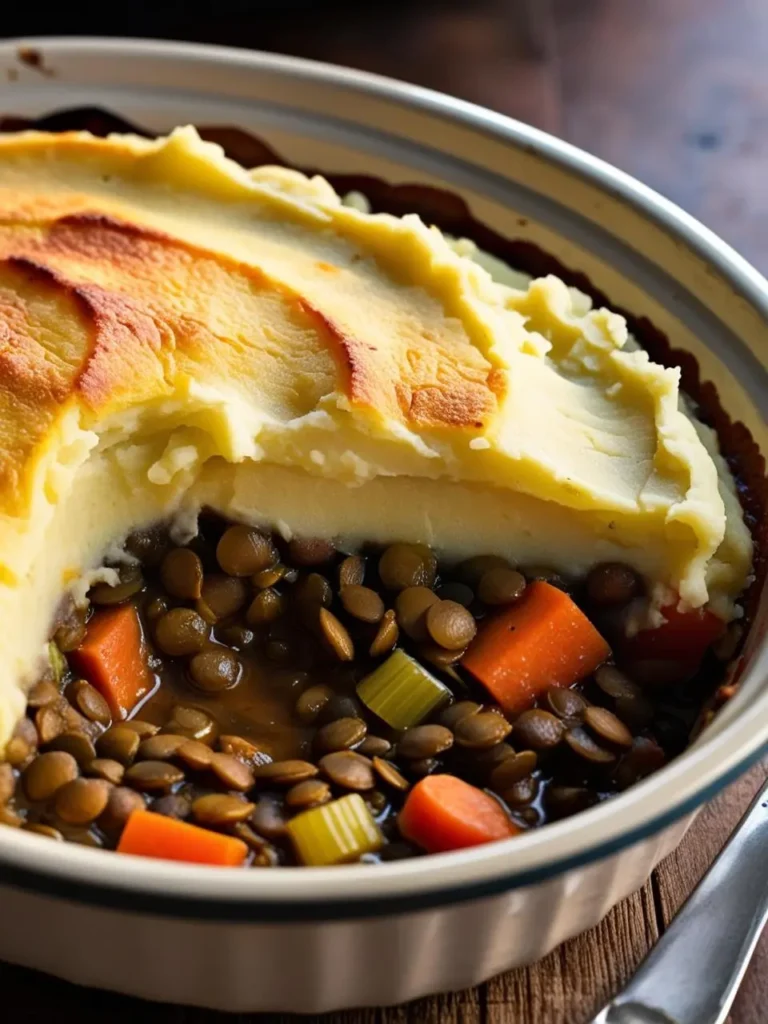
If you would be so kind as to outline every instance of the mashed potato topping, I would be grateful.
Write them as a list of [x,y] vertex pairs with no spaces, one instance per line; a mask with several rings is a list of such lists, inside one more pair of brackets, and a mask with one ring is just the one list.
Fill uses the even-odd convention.
[[189,531],[201,506],[298,534],[331,537],[351,547],[364,541],[421,540],[454,557],[491,552],[577,576],[599,561],[618,558],[644,574],[659,602],[672,591],[688,606],[710,605],[728,619],[750,572],[751,544],[731,480],[712,434],[685,412],[679,393],[679,372],[656,364],[628,341],[625,321],[550,277],[526,285],[413,216],[397,218],[345,204],[326,181],[272,166],[245,171],[185,127],[162,139],[25,132],[0,139],[0,605],[5,629],[0,658],[0,743],[24,707],[23,687],[33,678],[61,594],[101,563],[110,545],[136,527],[167,516]]

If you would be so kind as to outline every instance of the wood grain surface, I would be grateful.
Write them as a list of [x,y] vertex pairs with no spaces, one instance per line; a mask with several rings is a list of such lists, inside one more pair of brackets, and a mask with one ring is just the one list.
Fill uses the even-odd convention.
[[[415,81],[484,104],[559,134],[626,169],[694,213],[767,273],[768,266],[768,2],[756,0],[541,0],[533,47],[521,17],[521,0],[470,1],[463,4],[386,4],[382,13],[347,8],[329,18],[327,12],[289,18],[252,16],[186,19],[183,29],[171,21],[145,27],[151,33],[249,45],[339,62]],[[738,781],[704,809],[678,851],[666,860],[642,890],[613,910],[599,927],[556,950],[540,964],[498,978],[476,990],[421,1001],[392,1010],[342,1013],[323,1018],[324,1024],[582,1024],[624,982],[659,935],[718,852],[767,772],[768,762]],[[15,968],[0,966],[0,997],[17,1024],[57,1019],[127,1024],[223,1024],[228,1018],[204,1011],[140,1005],[137,1001],[82,990]],[[762,940],[735,1004],[730,1024],[764,1024],[768,1018],[768,940]],[[32,23],[16,8],[6,33],[55,31],[55,24]],[[136,24],[115,26],[117,32],[138,34]],[[78,28],[67,8],[68,32]],[[103,27],[91,20],[90,31]]]

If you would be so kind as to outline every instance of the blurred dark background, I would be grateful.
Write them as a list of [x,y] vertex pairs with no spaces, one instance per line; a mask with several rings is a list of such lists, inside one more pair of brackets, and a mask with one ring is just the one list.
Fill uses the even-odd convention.
[[[339,63],[405,79],[486,105],[567,138],[626,169],[696,214],[768,271],[768,189],[764,184],[768,151],[768,0],[386,0],[199,0],[193,3],[98,3],[73,1],[60,6],[2,5],[2,35],[106,34],[184,39],[264,49]],[[6,107],[11,90],[0,86]]]

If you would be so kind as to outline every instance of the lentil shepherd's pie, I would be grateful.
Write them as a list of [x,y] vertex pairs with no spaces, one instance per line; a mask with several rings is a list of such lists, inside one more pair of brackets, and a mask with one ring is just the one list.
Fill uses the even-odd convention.
[[654,363],[629,335],[625,320],[552,276],[533,280],[411,216],[371,213],[362,196],[340,197],[326,180],[272,165],[246,171],[187,127],[160,139],[30,131],[0,137],[0,750],[0,821],[48,836],[150,856],[225,865],[324,865],[440,852],[504,838],[607,799],[679,753],[710,691],[702,681],[738,644],[741,597],[751,577],[752,544],[732,478],[712,433],[679,390],[679,370]]

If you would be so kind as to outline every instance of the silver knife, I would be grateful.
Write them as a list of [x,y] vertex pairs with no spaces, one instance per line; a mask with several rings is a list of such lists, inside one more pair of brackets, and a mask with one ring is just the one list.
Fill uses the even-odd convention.
[[590,1024],[723,1024],[768,917],[768,784],[764,784],[719,856],[625,988],[593,1020]]

